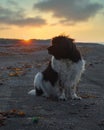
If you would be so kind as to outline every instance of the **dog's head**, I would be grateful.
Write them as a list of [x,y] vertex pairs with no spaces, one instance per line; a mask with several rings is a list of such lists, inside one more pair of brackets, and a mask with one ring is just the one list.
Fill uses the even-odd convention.
[[52,39],[52,46],[48,47],[48,53],[52,55],[57,59],[59,60],[62,59],[69,59],[74,62],[76,62],[80,60],[81,58],[81,57],[80,53],[76,47],[75,42],[74,44],[74,39],[72,39],[66,36],[60,36],[62,35],[55,37]]

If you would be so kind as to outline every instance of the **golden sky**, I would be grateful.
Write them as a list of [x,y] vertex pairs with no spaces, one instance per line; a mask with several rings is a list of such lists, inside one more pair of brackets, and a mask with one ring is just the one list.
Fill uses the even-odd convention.
[[6,38],[27,39],[49,39],[57,35],[64,34],[68,35],[73,38],[77,41],[92,42],[104,42],[104,1],[102,0],[17,0],[4,0],[0,1],[0,38]]

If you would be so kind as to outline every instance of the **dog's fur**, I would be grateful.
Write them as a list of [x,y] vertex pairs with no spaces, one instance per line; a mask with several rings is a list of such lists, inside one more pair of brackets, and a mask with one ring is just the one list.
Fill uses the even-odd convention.
[[30,90],[29,94],[34,95],[43,95],[47,97],[55,97],[62,100],[66,100],[68,96],[68,92],[70,89],[70,95],[72,99],[82,99],[76,93],[76,88],[78,83],[85,68],[85,62],[82,58],[82,57],[75,44],[73,39],[69,38],[70,37],[59,35],[61,36],[54,37],[52,40],[52,44],[49,48],[48,46],[48,53],[52,55],[51,61],[49,63],[48,67],[42,72],[38,72],[35,77],[34,82],[34,90]]

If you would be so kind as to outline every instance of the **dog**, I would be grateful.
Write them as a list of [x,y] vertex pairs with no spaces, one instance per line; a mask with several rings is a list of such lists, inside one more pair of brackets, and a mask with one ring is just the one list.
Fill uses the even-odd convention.
[[68,96],[69,96],[69,92],[72,99],[81,99],[81,97],[77,95],[76,90],[77,92],[77,86],[80,80],[81,76],[85,69],[85,62],[82,57],[74,42],[74,39],[71,38],[67,36],[60,35],[55,37],[51,40],[51,44],[53,44],[47,48],[50,55],[52,55],[51,59],[46,69],[42,72],[38,72],[35,77],[34,82],[34,89],[30,91],[29,90],[29,94],[38,96],[42,95],[48,98],[51,97],[58,98],[56,99],[63,100],[67,100]]

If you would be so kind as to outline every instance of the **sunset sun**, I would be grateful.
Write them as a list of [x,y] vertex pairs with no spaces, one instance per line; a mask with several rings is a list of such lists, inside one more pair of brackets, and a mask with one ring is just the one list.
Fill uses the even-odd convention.
[[30,44],[31,40],[32,39],[26,38],[23,39],[24,44]]
[[26,42],[29,42],[31,40],[28,38],[24,38],[25,43]]

